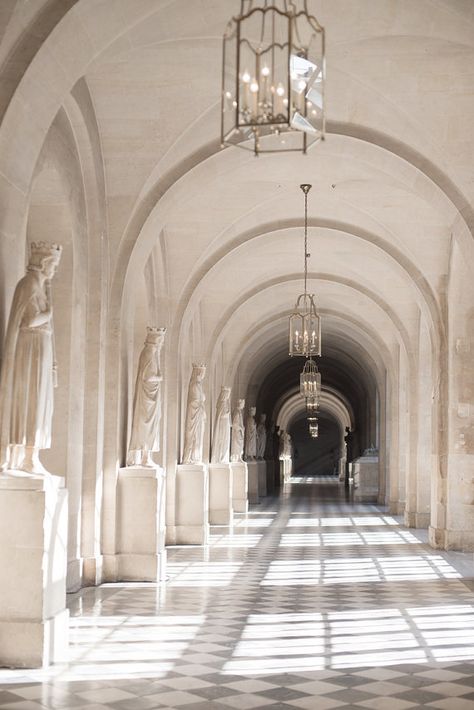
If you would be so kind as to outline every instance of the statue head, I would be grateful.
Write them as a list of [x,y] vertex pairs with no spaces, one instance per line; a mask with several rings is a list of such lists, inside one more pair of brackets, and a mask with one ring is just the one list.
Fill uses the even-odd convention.
[[266,414],[262,413],[260,416],[260,423],[262,423],[262,424],[266,422]]
[[193,367],[192,375],[196,380],[200,382],[204,379],[206,372],[206,365],[202,363],[193,363],[192,367]]
[[227,386],[222,386],[221,389],[221,397],[224,399],[229,399],[230,397],[231,392],[231,388]]
[[249,408],[249,414],[254,417],[256,414],[256,407],[254,406]]
[[55,272],[59,263],[62,251],[62,246],[57,244],[44,242],[32,242],[30,246],[30,256],[27,268],[28,271],[34,271],[43,272],[47,279],[51,279]]
[[243,410],[245,406],[245,399],[238,399],[237,404],[237,408],[241,410]]
[[153,345],[162,346],[164,338],[166,332],[166,328],[147,327],[147,332],[145,342],[146,345]]

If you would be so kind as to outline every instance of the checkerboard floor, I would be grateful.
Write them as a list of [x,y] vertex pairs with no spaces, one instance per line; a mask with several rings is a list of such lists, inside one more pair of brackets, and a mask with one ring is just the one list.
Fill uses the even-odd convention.
[[349,708],[391,710],[423,707],[444,710],[474,710],[474,571],[472,555],[434,551],[425,542],[425,532],[405,529],[399,520],[375,505],[353,504],[337,481],[300,477],[286,486],[279,498],[268,498],[245,514],[236,515],[233,527],[213,527],[209,548],[170,547],[167,584],[110,584],[82,590],[69,600],[71,615],[70,662],[41,671],[0,670],[0,709],[151,710],[155,708],[183,708],[187,710],[280,710]]

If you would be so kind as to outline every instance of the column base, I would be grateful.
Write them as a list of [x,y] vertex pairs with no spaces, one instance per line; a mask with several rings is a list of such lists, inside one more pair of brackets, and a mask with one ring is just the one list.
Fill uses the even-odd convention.
[[96,556],[83,558],[83,586],[97,586],[101,584],[103,580],[103,558],[101,554]]
[[148,467],[136,465],[120,468],[118,478],[117,513],[117,548],[116,575],[117,581],[143,581],[158,582],[165,578],[166,573],[163,567],[165,558],[164,549],[163,503],[165,474],[160,466]]
[[232,469],[230,464],[220,463],[211,463],[209,466],[209,523],[215,525],[231,525],[233,517],[232,496],[233,484]]
[[15,668],[42,668],[54,663],[64,663],[68,660],[69,610],[64,610],[53,617],[42,621],[34,620],[8,620],[0,619],[0,666]]
[[203,464],[181,464],[177,466],[176,477],[176,544],[207,545],[209,540],[209,477],[207,465]]
[[232,502],[234,511],[240,513],[248,513],[248,470],[247,463],[243,462],[232,462],[231,465],[233,477],[233,489]]
[[462,531],[441,529],[430,526],[429,529],[429,542],[432,547],[436,549],[440,549],[466,552],[470,552],[474,551],[474,531]]
[[429,527],[430,519],[430,513],[421,513],[414,511],[409,511],[405,510],[404,515],[404,523],[407,527],[421,529],[426,529]]
[[257,504],[259,500],[258,471],[258,461],[247,461],[248,473],[248,500],[250,504]]
[[163,581],[166,577],[166,554],[164,550],[161,554],[117,553],[117,581],[131,581],[158,582]]
[[399,515],[404,515],[405,511],[405,502],[403,501],[390,501],[388,505],[389,509],[389,514],[398,516]]

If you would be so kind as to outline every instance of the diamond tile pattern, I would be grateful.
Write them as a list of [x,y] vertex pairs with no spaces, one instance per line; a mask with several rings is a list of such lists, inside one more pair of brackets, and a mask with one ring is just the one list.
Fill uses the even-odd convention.
[[183,708],[187,710],[221,710],[366,708],[396,710],[422,707],[459,710],[474,708],[474,595],[472,555],[434,551],[424,543],[424,531],[408,530],[380,507],[353,503],[337,482],[330,478],[300,477],[284,488],[279,498],[268,498],[245,515],[237,513],[233,527],[213,526],[210,547],[170,547],[167,584],[110,584],[84,590],[70,597],[71,645],[69,663],[38,671],[0,669],[0,709],[151,710],[161,708]]

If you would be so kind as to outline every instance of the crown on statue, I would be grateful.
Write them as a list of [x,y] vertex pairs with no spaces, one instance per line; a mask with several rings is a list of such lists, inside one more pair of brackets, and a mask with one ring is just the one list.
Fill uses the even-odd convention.
[[62,246],[54,243],[50,243],[42,241],[37,242],[31,242],[30,248],[31,256],[41,260],[45,258],[53,258],[58,261],[59,261],[62,251]]
[[162,327],[161,328],[146,326],[147,333],[145,343],[156,343],[160,342],[163,338],[166,332],[166,328]]

